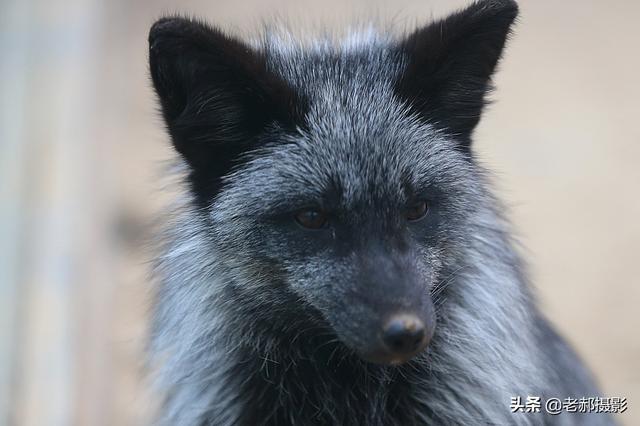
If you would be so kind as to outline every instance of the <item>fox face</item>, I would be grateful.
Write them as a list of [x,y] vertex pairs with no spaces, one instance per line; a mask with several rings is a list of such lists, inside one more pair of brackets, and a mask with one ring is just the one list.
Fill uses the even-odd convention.
[[152,79],[173,144],[188,166],[190,191],[209,233],[218,273],[223,272],[225,291],[235,293],[236,308],[251,312],[255,323],[236,326],[261,342],[260,329],[285,341],[310,333],[336,342],[365,361],[388,364],[404,363],[422,352],[437,332],[438,289],[453,271],[466,265],[460,249],[486,206],[480,175],[470,150],[470,136],[480,117],[485,94],[518,8],[510,1],[476,3],[463,11],[397,39],[378,36],[354,44],[286,45],[270,39],[259,45],[247,44],[203,23],[181,18],[166,18],[155,24],[150,33],[150,64]]

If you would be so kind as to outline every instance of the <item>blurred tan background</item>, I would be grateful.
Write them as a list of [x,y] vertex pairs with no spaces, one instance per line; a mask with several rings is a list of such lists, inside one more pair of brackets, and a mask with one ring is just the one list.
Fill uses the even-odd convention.
[[[463,5],[466,1],[422,0],[385,2],[214,0],[204,1],[44,0],[3,0],[0,4],[0,316],[0,425],[145,425],[152,402],[142,378],[143,345],[148,305],[146,240],[154,217],[165,201],[159,182],[162,161],[172,155],[155,105],[147,74],[146,32],[156,17],[169,12],[192,13],[244,34],[260,26],[261,19],[280,16],[301,27],[338,26],[365,17],[405,27],[420,23]],[[494,170],[496,183],[522,240],[544,311],[550,316],[594,370],[607,396],[628,397],[629,410],[619,418],[626,425],[640,424],[640,280],[638,270],[640,259],[640,86],[637,79],[640,66],[640,2],[632,0],[521,0],[521,19],[496,79],[495,101],[476,133],[476,148],[487,166]]]

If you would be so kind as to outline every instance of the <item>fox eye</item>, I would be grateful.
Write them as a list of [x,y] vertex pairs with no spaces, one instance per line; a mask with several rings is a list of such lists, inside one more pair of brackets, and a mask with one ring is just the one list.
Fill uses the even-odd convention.
[[407,220],[412,221],[416,221],[421,219],[427,214],[428,210],[428,205],[427,201],[423,200],[419,200],[410,205],[406,212],[406,216]]
[[295,216],[295,220],[303,227],[309,229],[320,229],[326,226],[327,222],[327,216],[325,212],[319,210],[311,209],[299,211]]

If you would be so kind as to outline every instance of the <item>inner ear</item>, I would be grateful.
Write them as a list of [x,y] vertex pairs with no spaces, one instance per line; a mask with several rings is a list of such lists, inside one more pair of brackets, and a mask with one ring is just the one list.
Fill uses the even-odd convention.
[[227,35],[218,29],[198,21],[176,17],[159,19],[152,27],[149,36],[149,60],[151,76],[174,147],[189,164],[191,171],[191,182],[198,198],[208,202],[218,193],[222,178],[230,172],[242,154],[255,148],[260,142],[260,137],[274,123],[283,128],[299,126],[305,111],[305,104],[295,91],[281,78],[269,70],[267,57],[236,38]]
[[397,83],[397,93],[426,121],[457,138],[461,149],[465,150],[469,148],[471,134],[478,122],[484,105],[485,97],[491,86],[491,78],[502,52],[512,24],[518,13],[517,4],[511,0],[486,0],[477,2],[467,8],[417,30],[401,41],[397,47],[407,62],[406,68]]

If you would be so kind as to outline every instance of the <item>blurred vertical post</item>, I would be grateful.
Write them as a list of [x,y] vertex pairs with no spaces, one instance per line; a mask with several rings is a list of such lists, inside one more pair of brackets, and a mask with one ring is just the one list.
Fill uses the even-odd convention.
[[21,302],[19,283],[22,270],[21,255],[25,252],[22,244],[23,226],[21,212],[25,182],[23,175],[25,148],[23,142],[25,131],[25,102],[27,86],[26,72],[27,68],[27,38],[19,36],[28,26],[28,11],[27,2],[12,1],[0,3],[0,47],[3,53],[3,59],[0,63],[0,149],[0,424],[9,424],[11,420],[11,407],[14,400],[14,373],[18,352],[15,348],[19,342],[17,331],[17,318]]
[[[99,184],[101,167],[96,155],[92,124],[94,119],[96,83],[94,79],[99,15],[99,0],[77,0],[66,2],[40,0],[28,1],[11,0],[1,4],[3,60],[2,64],[1,153],[2,206],[0,224],[2,234],[0,249],[2,334],[0,342],[1,394],[3,420],[22,425],[66,425],[78,423],[78,397],[83,388],[81,383],[92,378],[78,377],[101,369],[83,367],[83,357],[101,361],[94,348],[95,340],[85,339],[88,326],[103,341],[106,336],[94,319],[101,318],[99,300],[106,310],[109,298],[101,298],[106,288],[96,272],[108,269],[95,262],[108,262],[108,256],[99,256],[100,248],[90,246],[102,240],[97,238],[102,229],[99,216],[93,214],[101,208]],[[94,388],[89,398],[81,401],[94,409],[104,403]],[[100,412],[94,412],[94,419],[100,419]]]

